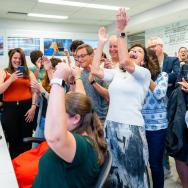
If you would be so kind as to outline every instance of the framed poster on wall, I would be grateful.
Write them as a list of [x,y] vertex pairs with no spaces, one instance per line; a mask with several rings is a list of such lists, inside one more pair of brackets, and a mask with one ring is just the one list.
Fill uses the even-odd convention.
[[26,56],[29,56],[31,52],[31,51],[36,50],[40,50],[40,40],[39,38],[25,37],[8,37],[8,50],[15,48],[22,48],[24,51]]
[[1,57],[4,53],[4,47],[3,38],[4,37],[0,36],[0,55]]
[[72,39],[59,39],[45,38],[44,41],[44,55],[49,56],[53,56],[51,55],[58,56],[63,56],[65,55],[64,50],[65,49],[67,49],[69,52],[70,54],[70,46],[72,42]]

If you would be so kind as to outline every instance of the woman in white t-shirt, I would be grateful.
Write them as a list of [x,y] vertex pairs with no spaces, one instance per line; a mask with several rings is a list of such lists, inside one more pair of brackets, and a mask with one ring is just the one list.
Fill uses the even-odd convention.
[[111,81],[109,88],[110,101],[109,108],[105,123],[106,138],[109,147],[112,153],[113,159],[110,182],[111,180],[111,187],[116,188],[126,187],[139,188],[148,187],[148,183],[146,171],[146,167],[148,162],[148,149],[145,135],[144,122],[141,112],[145,97],[148,91],[151,77],[150,73],[146,68],[141,67],[147,59],[147,53],[144,47],[136,46],[128,52],[128,50],[125,41],[125,34],[122,32],[127,24],[127,16],[124,9],[119,9],[116,16],[116,30],[118,33],[118,51],[121,69],[113,70],[115,69],[100,69],[99,62],[104,45],[107,40],[107,33],[104,27],[100,28],[98,33],[99,39],[98,47],[92,64],[91,71],[94,76],[107,81]]

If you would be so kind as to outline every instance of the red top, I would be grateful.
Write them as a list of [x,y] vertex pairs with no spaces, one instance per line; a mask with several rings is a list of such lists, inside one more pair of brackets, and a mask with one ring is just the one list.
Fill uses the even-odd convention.
[[[8,102],[13,102],[27,100],[32,98],[30,84],[30,79],[26,78],[28,79],[22,78],[18,78],[18,79],[11,83],[11,84],[3,94],[3,101]],[[4,81],[8,80],[9,79],[11,75],[10,74],[6,72],[6,77]]]

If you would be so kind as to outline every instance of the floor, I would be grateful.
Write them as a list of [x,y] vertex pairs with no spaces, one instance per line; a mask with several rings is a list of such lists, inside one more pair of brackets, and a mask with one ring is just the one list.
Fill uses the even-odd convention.
[[174,159],[170,157],[171,174],[171,176],[167,179],[165,181],[165,186],[163,187],[168,188],[182,188],[179,177],[178,176],[175,165]]
[[[169,177],[169,178],[166,179],[165,182],[164,188],[182,188],[179,177],[178,176],[175,165],[174,159],[170,157],[171,174]],[[150,183],[151,181],[151,175],[150,177]],[[152,186],[152,183],[151,184]]]

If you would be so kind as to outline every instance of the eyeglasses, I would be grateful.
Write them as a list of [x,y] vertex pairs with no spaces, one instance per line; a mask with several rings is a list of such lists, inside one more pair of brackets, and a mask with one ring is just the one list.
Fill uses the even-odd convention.
[[186,51],[181,50],[183,51],[179,51],[179,53],[187,53],[188,51],[184,50]]
[[160,44],[157,44],[149,46],[150,49],[154,49],[155,48],[159,45],[162,45]]
[[77,54],[76,58],[78,61],[81,57],[83,59],[84,58],[89,54],[82,54],[78,56]]

